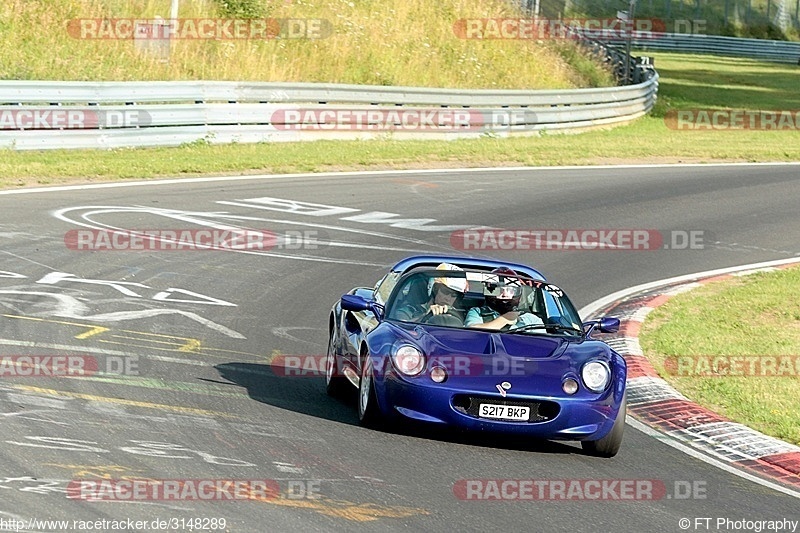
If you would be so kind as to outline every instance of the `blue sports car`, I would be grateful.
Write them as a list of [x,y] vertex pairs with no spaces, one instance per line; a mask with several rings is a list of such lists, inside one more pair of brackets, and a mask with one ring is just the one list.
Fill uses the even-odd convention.
[[331,310],[326,368],[327,393],[337,396],[354,386],[358,389],[358,413],[362,425],[373,426],[398,418],[472,430],[516,433],[539,438],[580,441],[589,454],[613,457],[621,446],[626,414],[626,365],[624,359],[605,343],[591,337],[593,332],[610,333],[618,330],[620,320],[608,317],[584,323],[561,288],[547,282],[540,272],[524,265],[488,260],[441,256],[414,256],[399,262],[372,288],[356,288],[341,297]]

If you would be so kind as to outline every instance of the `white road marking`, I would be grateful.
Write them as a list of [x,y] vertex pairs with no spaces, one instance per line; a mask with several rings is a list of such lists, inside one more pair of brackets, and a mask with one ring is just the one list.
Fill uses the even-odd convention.
[[[135,206],[79,206],[56,210],[51,214],[56,218],[70,224],[98,230],[121,231],[129,231],[127,229],[94,221],[91,216],[96,214],[121,213],[144,213],[168,218],[225,231],[241,231],[252,228],[219,223],[209,219],[220,218],[225,220],[254,221],[259,221],[259,218],[218,212],[195,212]],[[362,261],[344,260],[335,259],[308,254],[304,255],[269,251],[232,249],[228,252],[244,254],[337,264],[355,264],[365,266],[385,267],[387,265]],[[80,215],[80,220],[71,219],[67,214],[71,211],[91,210]],[[170,242],[160,237],[153,237],[160,242]]]
[[[427,218],[399,218],[400,214],[378,211],[370,211],[339,218],[341,220],[369,224],[386,224],[393,227],[418,231],[437,232],[450,232],[463,229],[474,228],[474,225],[431,225],[437,219]],[[266,197],[245,199],[237,201],[247,203],[248,207],[271,210],[291,214],[295,214],[318,217],[339,215],[361,211],[353,208],[320,204],[295,200]]]
[[[311,227],[336,231],[353,233],[368,236],[373,236],[381,238],[401,241],[423,246],[442,249],[451,250],[450,246],[442,246],[419,239],[401,236],[392,234],[361,229],[344,227],[332,225],[298,221],[285,219],[281,219],[259,218],[262,222],[290,224],[296,226]],[[257,206],[236,202],[224,201],[219,201],[216,203],[241,207],[259,208]]]
[[[200,304],[216,305],[232,307],[237,307],[237,304],[226,301],[179,288],[169,288],[164,291],[158,293],[152,297],[153,300],[185,303]],[[170,297],[172,293],[178,293],[193,297],[194,299],[189,300]]]
[[127,296],[138,298],[143,296],[127,288],[126,286],[145,288],[151,288],[143,284],[136,282],[119,282],[81,278],[79,278],[73,274],[58,272],[52,272],[47,274],[36,282],[37,284],[54,285],[64,281],[87,284],[107,286],[115,289]]
[[41,312],[32,315],[39,317],[44,316],[77,319],[93,322],[117,322],[142,319],[165,315],[179,315],[190,319],[231,338],[243,339],[247,338],[240,333],[203,317],[195,313],[174,309],[150,309],[131,311],[123,311],[88,315],[89,309],[84,303],[69,295],[38,291],[0,290],[0,294],[8,294],[41,296],[53,298],[57,301],[55,307],[49,311]]
[[300,214],[310,216],[330,216],[360,211],[358,209],[299,201],[269,197],[260,197],[238,200],[241,202],[249,202],[252,207],[292,214]]
[[372,211],[365,213],[341,218],[341,220],[368,224],[386,224],[392,227],[417,231],[436,232],[451,232],[463,229],[475,228],[475,225],[430,225],[438,220],[429,218],[396,218],[401,216],[396,213]]

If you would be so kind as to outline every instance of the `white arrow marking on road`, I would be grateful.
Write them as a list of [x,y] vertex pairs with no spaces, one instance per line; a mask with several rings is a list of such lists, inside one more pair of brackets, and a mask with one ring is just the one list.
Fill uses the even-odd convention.
[[21,295],[42,296],[55,299],[57,302],[54,309],[32,315],[38,317],[48,317],[52,316],[98,322],[117,322],[129,320],[136,320],[158,316],[176,314],[186,317],[222,334],[232,338],[245,339],[245,336],[233,330],[191,312],[174,309],[150,309],[134,311],[125,311],[88,315],[89,310],[87,306],[72,296],[47,292],[14,290],[0,290],[0,294],[14,294]]
[[141,298],[142,296],[125,287],[125,285],[143,288],[151,288],[141,283],[133,282],[115,282],[103,280],[99,280],[79,278],[72,274],[57,272],[53,272],[46,275],[35,283],[40,284],[54,285],[62,281],[69,281],[79,283],[108,286],[113,288],[126,295],[137,298]]
[[[226,301],[179,288],[169,288],[165,291],[159,292],[152,298],[153,300],[177,302],[215,305],[237,307],[237,305]],[[190,300],[174,298],[169,297],[173,293],[179,293],[194,297],[196,300]]]

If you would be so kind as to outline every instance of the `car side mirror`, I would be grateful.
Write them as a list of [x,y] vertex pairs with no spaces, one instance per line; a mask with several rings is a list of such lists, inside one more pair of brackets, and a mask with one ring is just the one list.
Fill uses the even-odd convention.
[[618,332],[620,325],[620,321],[618,318],[610,317],[602,317],[599,322],[598,328],[601,333],[614,333]]
[[356,312],[371,311],[379,321],[382,317],[382,307],[373,300],[367,300],[361,296],[350,294],[346,294],[341,297],[341,308],[348,311]]
[[618,318],[610,317],[603,317],[598,320],[589,321],[584,323],[584,327],[588,327],[584,335],[589,336],[596,329],[601,333],[614,333],[618,331],[620,326],[620,321]]

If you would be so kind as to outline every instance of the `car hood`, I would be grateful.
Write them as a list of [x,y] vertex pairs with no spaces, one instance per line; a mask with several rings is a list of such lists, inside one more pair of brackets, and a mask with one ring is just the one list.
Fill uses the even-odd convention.
[[435,366],[442,366],[447,372],[447,380],[439,386],[467,394],[488,395],[499,395],[498,386],[507,385],[509,399],[526,395],[545,397],[563,396],[562,383],[568,377],[578,379],[582,365],[589,359],[609,359],[610,353],[608,346],[599,341],[573,337],[515,334],[411,324],[394,324],[390,325],[395,329],[393,345],[406,339],[425,353],[427,370],[413,379],[421,383],[431,384],[429,372]]
[[469,330],[434,326],[401,324],[395,326],[402,331],[403,336],[407,337],[425,353],[431,356],[442,354],[456,354],[472,356],[494,356],[501,355],[533,359],[541,359],[554,357],[560,355],[573,339],[565,337],[554,337],[542,335],[501,333],[475,329]]

